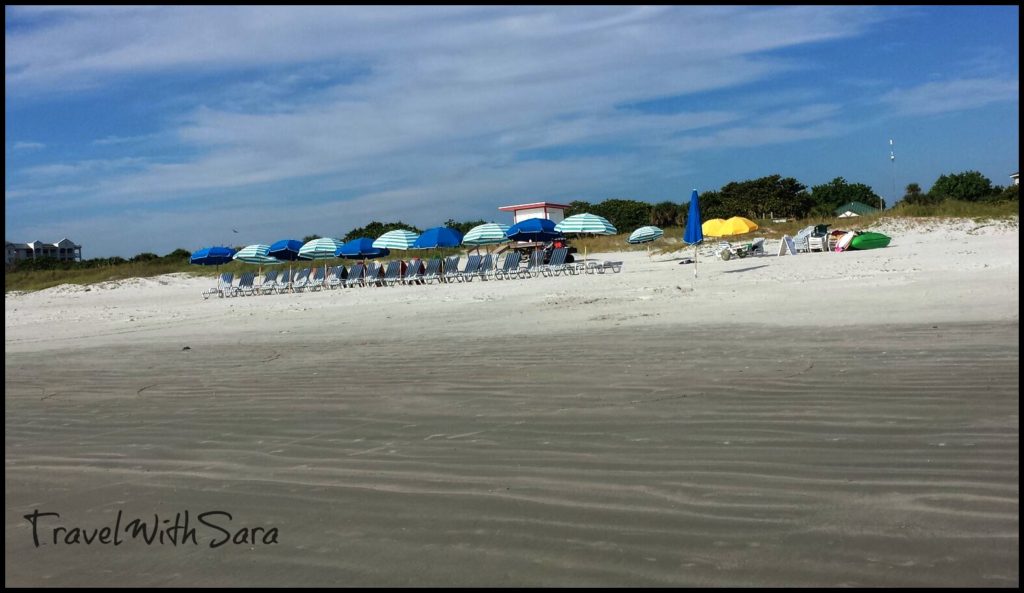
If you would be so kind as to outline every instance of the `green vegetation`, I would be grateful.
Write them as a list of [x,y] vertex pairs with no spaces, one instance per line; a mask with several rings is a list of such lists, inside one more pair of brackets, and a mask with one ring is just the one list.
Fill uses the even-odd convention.
[[[796,180],[775,175],[727,184],[719,190],[705,192],[699,196],[702,219],[725,218],[738,215],[753,219],[760,225],[759,230],[746,237],[778,238],[812,224],[830,224],[833,229],[857,230],[869,226],[884,216],[951,218],[969,218],[977,221],[1006,219],[1019,216],[1019,186],[996,186],[975,170],[940,176],[927,194],[917,183],[908,183],[904,199],[888,210],[862,217],[839,219],[834,217],[834,209],[847,202],[859,201],[869,205],[879,204],[880,198],[867,185],[847,182],[842,176],[810,190]],[[147,277],[180,272],[213,278],[217,271],[238,273],[255,269],[251,264],[233,262],[216,268],[189,265],[189,251],[177,249],[165,256],[142,252],[129,260],[119,257],[99,258],[77,262],[62,262],[47,258],[19,262],[16,269],[5,271],[5,290],[33,291],[68,283],[81,285],[138,277]],[[573,201],[565,216],[587,212],[605,217],[622,232],[616,236],[571,237],[571,245],[589,253],[648,249],[648,245],[631,245],[626,242],[629,233],[641,226],[653,224],[665,230],[665,236],[649,245],[654,253],[669,253],[685,247],[681,240],[689,204],[667,201],[656,204],[626,199],[611,199],[596,203]],[[344,241],[360,237],[377,237],[391,230],[404,229],[420,234],[421,229],[401,222],[382,223],[375,221],[345,234]],[[394,258],[445,256],[464,252],[464,248],[393,253]],[[484,220],[459,222],[449,218],[444,224],[464,233]],[[327,260],[326,265],[336,265],[344,260]],[[788,218],[786,223],[772,223],[777,218]],[[301,264],[323,266],[325,261]],[[319,236],[311,235],[304,238],[304,242]]]

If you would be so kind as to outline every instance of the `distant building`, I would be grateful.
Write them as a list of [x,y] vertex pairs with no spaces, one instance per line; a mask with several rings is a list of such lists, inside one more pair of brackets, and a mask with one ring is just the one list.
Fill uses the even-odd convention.
[[1013,182],[1013,185],[1019,185],[1019,173],[1016,172],[1010,175],[1010,176]]
[[545,202],[531,203],[498,207],[500,211],[512,211],[514,216],[513,224],[532,218],[545,218],[553,221],[556,223],[561,222],[564,218],[564,210],[571,207],[567,205]]
[[66,238],[65,238],[56,243],[44,243],[38,240],[28,243],[13,243],[5,240],[5,265],[12,265],[19,261],[47,257],[63,261],[81,261],[81,246]]
[[854,201],[849,203],[845,204],[834,210],[835,215],[839,218],[843,218],[861,216],[877,212],[879,212],[879,209],[857,201]]

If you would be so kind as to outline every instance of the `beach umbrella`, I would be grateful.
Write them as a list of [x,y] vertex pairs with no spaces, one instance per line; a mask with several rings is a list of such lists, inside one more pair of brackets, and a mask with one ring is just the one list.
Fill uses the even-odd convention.
[[714,237],[719,237],[723,235],[720,234],[721,226],[725,224],[725,220],[720,218],[714,218],[716,219],[711,219],[702,223],[701,228],[703,235]]
[[639,244],[651,242],[663,236],[663,232],[660,228],[653,226],[645,226],[637,229],[632,233],[627,240],[628,243],[633,244]]
[[548,241],[564,237],[564,234],[556,230],[556,224],[551,220],[544,218],[531,218],[519,222],[511,226],[505,234],[510,240],[517,241]]
[[694,246],[694,279],[697,275],[697,245],[703,241],[704,235],[703,226],[701,222],[697,190],[693,189],[691,197],[687,219],[687,223],[683,237],[684,242]]
[[215,246],[201,249],[193,253],[190,258],[190,264],[201,265],[213,265],[217,266],[232,261],[236,251],[232,248],[220,246]]
[[[455,229],[447,227],[434,227],[423,232],[413,244],[413,249],[436,249],[448,247],[458,247],[462,242],[463,238],[462,233]],[[445,272],[442,265],[441,273]]]
[[335,256],[348,259],[371,259],[386,256],[390,254],[390,250],[386,248],[377,248],[373,247],[373,239],[364,237],[351,240],[345,243],[335,252]]
[[[299,250],[300,257],[313,260],[320,260],[335,259],[337,250],[344,244],[338,240],[331,238],[318,238],[305,243]],[[327,266],[325,261],[324,266],[326,278],[326,270]]]
[[403,229],[396,229],[385,233],[372,242],[372,247],[377,248],[385,248],[391,250],[400,250],[404,251],[412,248],[419,235],[413,232]]
[[[606,219],[600,216],[589,213],[576,214],[566,218],[556,225],[556,230],[563,233],[609,235],[617,234],[617,229]],[[586,261],[586,247],[584,253],[584,261]]]
[[237,251],[229,247],[217,246],[200,249],[193,253],[190,258],[190,264],[207,266],[212,265],[217,266],[219,273],[219,265],[230,262]]
[[413,249],[425,249],[451,247],[457,247],[462,243],[463,237],[458,230],[447,227],[434,227],[423,232],[414,242],[412,246]]
[[412,247],[419,235],[410,231],[402,229],[398,229],[385,233],[372,242],[372,247],[379,248],[407,250]]
[[[282,261],[294,261],[308,259],[298,254],[303,245],[302,241],[285,239],[273,243],[268,251],[268,255]],[[293,271],[291,265],[289,265],[289,279]]]
[[258,274],[262,276],[262,264],[272,265],[283,263],[281,260],[268,255],[270,249],[270,245],[254,244],[245,247],[237,252],[232,259],[248,263],[259,264]]
[[469,230],[463,238],[463,244],[477,246],[498,244],[509,241],[507,234],[510,227],[507,225],[492,222],[476,226]]
[[[628,243],[633,244],[637,244],[650,243],[663,236],[663,231],[659,228],[655,226],[645,226],[637,229],[632,233],[627,240]],[[648,245],[648,255],[650,258],[650,248]]]
[[730,236],[744,234],[759,229],[758,225],[752,221],[743,217],[735,216],[726,220],[720,224],[718,230],[719,234],[715,236]]

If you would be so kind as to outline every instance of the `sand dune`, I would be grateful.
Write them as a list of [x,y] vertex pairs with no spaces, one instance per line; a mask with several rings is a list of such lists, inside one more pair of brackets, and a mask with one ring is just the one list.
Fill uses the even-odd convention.
[[[602,254],[626,261],[622,274],[348,291],[203,301],[199,294],[209,281],[175,277],[111,289],[54,289],[5,299],[5,403],[6,585],[283,585],[942,586],[1019,586],[1019,322],[1017,229],[961,221],[926,230],[895,220],[892,247],[878,251],[702,262],[697,279],[674,255]],[[95,529],[132,519],[172,521],[187,510],[199,545],[52,543],[52,527]],[[277,528],[277,544],[247,541],[210,548],[220,533],[197,522],[198,513],[230,511],[230,531]],[[35,548],[28,512],[60,512],[39,522],[43,545]]]

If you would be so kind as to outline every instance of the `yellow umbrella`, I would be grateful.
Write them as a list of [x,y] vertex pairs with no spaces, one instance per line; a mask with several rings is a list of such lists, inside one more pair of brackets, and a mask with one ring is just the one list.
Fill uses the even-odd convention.
[[720,233],[712,236],[727,236],[744,234],[759,229],[758,225],[752,221],[743,217],[734,216],[722,223],[718,229]]
[[726,221],[719,218],[704,221],[701,226],[702,232],[705,236],[718,237],[722,236],[719,231],[721,227]]

